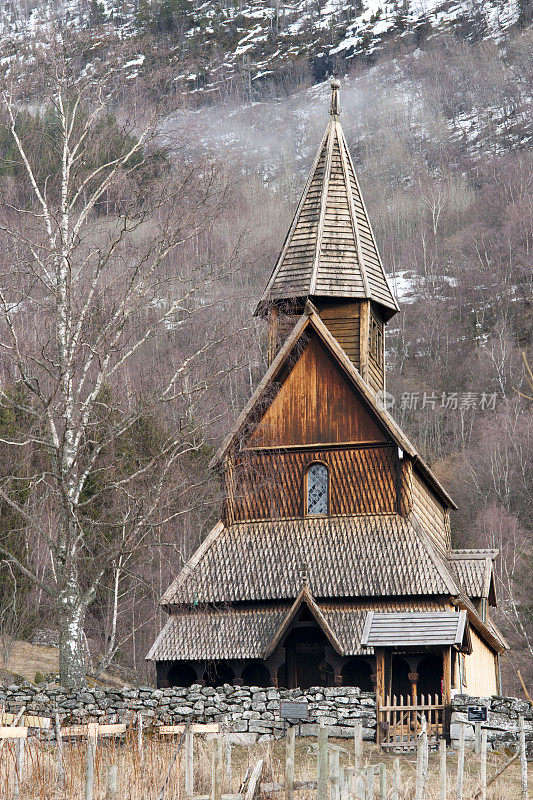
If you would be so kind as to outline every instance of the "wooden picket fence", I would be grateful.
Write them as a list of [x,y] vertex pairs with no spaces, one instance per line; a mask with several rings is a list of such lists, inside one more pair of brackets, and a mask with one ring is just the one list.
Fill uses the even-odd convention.
[[379,697],[377,705],[378,725],[378,743],[384,748],[390,748],[396,751],[414,749],[417,740],[421,733],[422,719],[425,723],[428,740],[433,747],[438,747],[438,741],[444,736],[445,728],[445,713],[446,707],[435,693],[434,697],[421,695],[414,703],[410,696],[388,696],[384,703]]
[[[284,781],[277,783],[260,782],[264,764],[262,757],[249,769],[237,792],[223,794],[223,784],[231,786],[231,746],[217,724],[156,725],[146,732],[141,714],[137,715],[135,727],[128,729],[125,724],[93,724],[61,726],[58,715],[54,720],[25,715],[22,708],[18,715],[0,715],[0,764],[3,746],[11,740],[15,746],[15,765],[11,797],[20,800],[21,777],[24,772],[25,745],[30,730],[46,745],[52,746],[50,734],[54,723],[56,735],[56,786],[59,791],[65,787],[64,745],[68,740],[83,740],[86,747],[84,793],[85,800],[94,800],[95,769],[98,740],[133,736],[141,769],[143,765],[146,734],[161,742],[169,738],[174,750],[166,774],[161,776],[161,786],[157,800],[170,800],[169,787],[170,775],[179,755],[183,766],[183,798],[198,800],[252,800],[258,794],[271,796],[282,791],[285,800],[294,800],[295,792],[303,790],[314,795],[319,800],[403,800],[399,757],[390,758],[385,750],[385,760],[378,764],[365,764],[363,758],[362,724],[356,724],[352,752],[349,759],[353,766],[346,765],[348,750],[328,740],[328,729],[323,724],[319,727],[317,741],[316,780],[295,781],[295,753],[296,727],[289,728],[286,735],[284,769]],[[490,778],[487,774],[487,730],[477,724],[475,734],[475,751],[480,761],[480,783],[474,794],[465,795],[464,786],[465,762],[465,725],[462,726],[457,755],[457,770],[455,776],[448,773],[446,741],[437,738],[436,724],[433,720],[430,727],[423,713],[417,717],[416,772],[414,800],[426,800],[428,796],[428,770],[430,743],[436,741],[439,755],[439,800],[486,800],[488,788],[517,760],[520,764],[521,789],[520,800],[528,800],[525,725],[523,717],[519,719],[518,732],[519,750]],[[211,789],[208,794],[195,794],[194,738],[198,736],[214,736],[212,751]],[[117,780],[118,763],[107,764],[106,785],[106,800],[118,800]]]

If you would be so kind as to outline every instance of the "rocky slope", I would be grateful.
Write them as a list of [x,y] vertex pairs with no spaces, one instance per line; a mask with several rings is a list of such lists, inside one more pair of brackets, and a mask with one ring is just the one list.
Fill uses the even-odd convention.
[[445,30],[471,41],[478,41],[486,38],[501,42],[508,30],[528,24],[531,12],[529,0],[363,0],[160,0],[2,0],[0,7],[0,46],[3,52],[2,65],[8,65],[20,55],[22,47],[31,43],[34,57],[56,41],[64,41],[66,31],[89,38],[88,59],[101,58],[104,50],[124,51],[123,64],[129,82],[144,77],[152,70],[167,70],[172,87],[210,98],[236,93],[253,99],[274,88],[277,93],[300,82],[318,82],[334,71],[345,71],[356,63],[372,61],[385,52],[406,52]]

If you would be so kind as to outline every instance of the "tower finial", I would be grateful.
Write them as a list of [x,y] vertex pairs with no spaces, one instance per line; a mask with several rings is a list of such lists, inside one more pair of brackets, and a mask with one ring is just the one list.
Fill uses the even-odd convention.
[[335,117],[340,114],[339,95],[340,81],[335,78],[331,78],[330,84],[332,91],[331,103],[330,110],[330,114]]

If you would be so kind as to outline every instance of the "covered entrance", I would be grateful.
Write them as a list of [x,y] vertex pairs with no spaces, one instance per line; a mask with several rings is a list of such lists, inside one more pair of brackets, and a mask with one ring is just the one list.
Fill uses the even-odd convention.
[[378,720],[377,740],[382,747],[399,750],[409,750],[414,748],[424,720],[426,724],[430,746],[435,746],[440,738],[447,735],[447,709],[451,701],[453,651],[471,652],[471,641],[466,612],[420,612],[368,613],[361,645],[374,648],[376,660],[376,685]]
[[296,688],[307,689],[314,686],[333,686],[340,676],[340,668],[343,661],[341,657],[342,648],[334,633],[305,585],[301,591],[267,649],[265,653],[265,660],[271,669],[276,668],[277,686],[284,688]]
[[288,688],[294,688],[298,687],[304,689],[314,686],[332,686],[334,682],[334,672],[333,667],[327,660],[328,640],[309,611],[308,606],[303,606],[297,620],[293,624],[284,642],[285,650],[285,662],[278,671],[278,685]]

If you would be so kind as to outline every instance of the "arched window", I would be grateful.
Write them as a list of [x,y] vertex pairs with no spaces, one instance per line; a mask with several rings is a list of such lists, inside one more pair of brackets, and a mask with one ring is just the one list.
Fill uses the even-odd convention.
[[326,466],[320,463],[314,463],[307,469],[306,484],[306,513],[309,515],[327,515],[329,502],[329,479],[328,470]]

